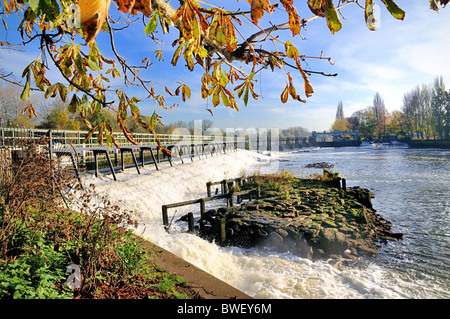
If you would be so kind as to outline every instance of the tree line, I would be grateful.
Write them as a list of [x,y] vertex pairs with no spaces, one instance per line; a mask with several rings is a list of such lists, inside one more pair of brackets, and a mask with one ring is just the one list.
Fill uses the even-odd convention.
[[419,85],[404,94],[402,104],[399,110],[388,112],[384,101],[379,92],[375,94],[372,105],[366,107],[353,113],[350,117],[344,117],[342,100],[338,105],[335,120],[332,126],[332,130],[359,130],[361,136],[367,137],[376,136],[384,136],[390,134],[396,134],[402,136],[422,138],[431,138],[446,139],[450,138],[450,90],[446,90],[444,81],[442,76],[437,76],[433,83]]
[[[68,103],[63,101],[57,97],[53,99],[46,99],[35,96],[32,101],[25,102],[20,99],[20,88],[12,84],[4,84],[0,83],[0,126],[6,127],[29,128],[61,130],[87,131],[89,130],[82,118],[76,113],[74,114],[68,111]],[[158,122],[154,130],[159,134],[170,134],[176,129],[184,128],[194,135],[194,121],[178,121],[162,125]],[[115,120],[114,115],[106,110],[103,109],[98,112],[94,112],[87,117],[90,123],[96,124],[102,121],[108,121],[115,132],[119,132],[120,128]],[[148,133],[148,131],[134,122],[128,119],[126,124],[133,133]],[[35,109],[39,116],[37,117],[27,115],[27,106],[30,102],[36,105]],[[209,120],[201,120],[201,127],[202,132],[213,126],[213,121]],[[149,121],[151,120],[151,116],[141,115]]]

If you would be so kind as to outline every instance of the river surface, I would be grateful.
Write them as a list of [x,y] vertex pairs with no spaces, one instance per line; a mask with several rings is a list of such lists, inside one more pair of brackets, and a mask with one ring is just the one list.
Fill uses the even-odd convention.
[[[362,270],[372,268],[381,270],[380,285],[385,285],[388,290],[392,290],[393,296],[409,298],[449,298],[450,292],[450,150],[422,149],[354,147],[321,149],[313,152],[290,152],[280,155],[280,167],[301,176],[307,176],[312,171],[303,167],[309,163],[326,162],[335,165],[331,170],[339,172],[341,176],[347,180],[347,186],[360,186],[369,189],[376,194],[372,200],[374,208],[383,216],[393,223],[393,231],[404,233],[404,239],[398,242],[391,242],[382,246],[377,257],[372,260],[363,260],[347,270],[352,273],[352,267]],[[374,290],[372,295],[368,290],[367,297],[389,297]],[[319,168],[314,170],[320,172]]]
[[[132,209],[140,219],[142,236],[255,298],[286,299],[358,298],[362,299],[409,298],[450,298],[450,151],[433,149],[421,150],[401,148],[387,148],[356,147],[352,148],[327,148],[305,152],[294,150],[266,156],[247,151],[240,151],[187,164],[163,168],[157,172],[149,165],[142,169],[139,176],[132,168],[118,175],[119,183],[107,178],[92,178],[88,183],[96,183],[98,192],[123,201],[127,209]],[[175,221],[189,210],[198,215],[198,207],[189,207],[169,212],[171,227],[169,234],[162,228],[161,205],[195,198],[206,197],[206,182],[220,180],[258,172],[265,173],[264,167],[271,171],[284,169],[297,175],[305,177],[313,173],[322,173],[322,169],[310,169],[303,166],[316,162],[328,162],[347,182],[347,186],[360,186],[369,189],[376,194],[372,201],[374,209],[393,224],[393,231],[404,233],[404,239],[398,242],[391,241],[381,246],[377,258],[362,258],[350,264],[328,260],[311,261],[291,254],[232,247],[221,247],[186,232],[186,223]]]

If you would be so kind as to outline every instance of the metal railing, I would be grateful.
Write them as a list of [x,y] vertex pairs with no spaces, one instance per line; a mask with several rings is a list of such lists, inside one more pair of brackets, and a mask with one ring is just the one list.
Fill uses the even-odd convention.
[[[99,145],[98,140],[97,142],[98,133],[94,133],[84,144],[83,142],[88,131],[52,130],[52,138],[53,144],[64,145],[70,145],[76,148],[81,147],[98,147]],[[16,140],[34,140],[44,136],[48,136],[49,129],[34,129],[7,127],[0,127],[0,146],[14,146]],[[163,134],[158,134],[158,138],[162,144],[173,144],[204,143],[213,142],[216,136],[200,135]],[[149,133],[133,133],[133,138],[137,141],[144,145],[157,145],[156,139],[154,135]],[[122,132],[113,132],[112,134],[117,141],[119,145],[133,145]],[[230,137],[222,136],[224,142],[236,140],[234,136]]]

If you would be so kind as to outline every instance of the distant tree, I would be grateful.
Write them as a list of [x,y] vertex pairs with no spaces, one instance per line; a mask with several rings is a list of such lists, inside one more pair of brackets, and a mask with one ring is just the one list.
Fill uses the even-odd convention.
[[25,102],[20,98],[21,89],[15,85],[11,84],[4,84],[0,83],[0,125],[7,126],[21,127],[28,128],[32,128],[35,126],[34,121],[35,123],[34,113],[30,113],[26,112],[31,109],[28,107],[37,101],[35,99]]
[[337,109],[335,120],[340,120],[344,119],[344,115],[343,104],[341,100],[338,104]]
[[343,118],[341,119],[335,120],[334,124],[332,126],[332,130],[335,131],[345,131],[349,130],[349,125],[347,119]]
[[73,118],[70,118],[70,115],[67,109],[62,108],[58,108],[51,111],[47,116],[42,123],[38,125],[38,128],[52,129],[59,130],[80,130],[81,124],[80,122]]
[[348,116],[347,121],[349,129],[350,130],[359,130],[361,125],[361,117],[363,112],[362,110],[354,112],[349,118]]
[[377,127],[377,121],[373,107],[368,107],[361,112],[360,122],[360,135],[367,137],[372,137],[370,136],[376,135]]
[[448,98],[448,92],[446,92],[444,82],[442,76],[435,78],[433,85],[433,96],[431,104],[431,113],[432,121],[431,125],[433,126],[434,130],[439,137],[443,138],[447,136],[446,130],[446,126],[448,122],[447,115],[449,113],[446,107],[449,102],[447,102]]
[[384,101],[379,93],[377,92],[374,97],[373,102],[373,110],[374,114],[377,124],[377,128],[376,133],[379,134],[385,134],[386,132],[386,122],[387,112]]
[[401,111],[395,110],[391,113],[388,123],[387,128],[387,133],[394,134],[396,134],[400,132],[404,132],[405,126],[405,117],[404,115]]

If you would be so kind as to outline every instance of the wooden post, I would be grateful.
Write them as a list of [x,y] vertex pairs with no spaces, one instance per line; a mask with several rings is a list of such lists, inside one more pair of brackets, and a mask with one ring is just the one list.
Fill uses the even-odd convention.
[[220,242],[223,244],[226,240],[226,222],[225,218],[222,218],[220,221]]
[[188,228],[189,233],[194,233],[194,217],[192,212],[189,212],[188,215],[188,222],[189,226],[188,227],[190,228]]
[[211,186],[208,182],[207,184],[207,196],[210,197],[211,197]]
[[344,178],[342,178],[342,188],[345,192],[346,190],[346,179]]
[[168,216],[167,207],[166,205],[162,205],[162,212],[163,220],[163,224],[166,230],[167,230],[169,225]]
[[206,206],[205,203],[206,205],[205,199],[201,198],[203,199],[200,199],[200,209],[201,217],[203,217],[206,210]]
[[335,186],[340,190],[341,189],[341,185],[340,182],[341,178],[339,177],[335,179]]
[[226,180],[222,180],[224,181],[221,181],[221,193],[224,194],[227,192],[226,187]]
[[234,206],[233,197],[234,197],[232,193],[231,192],[227,198],[227,207],[232,207]]

